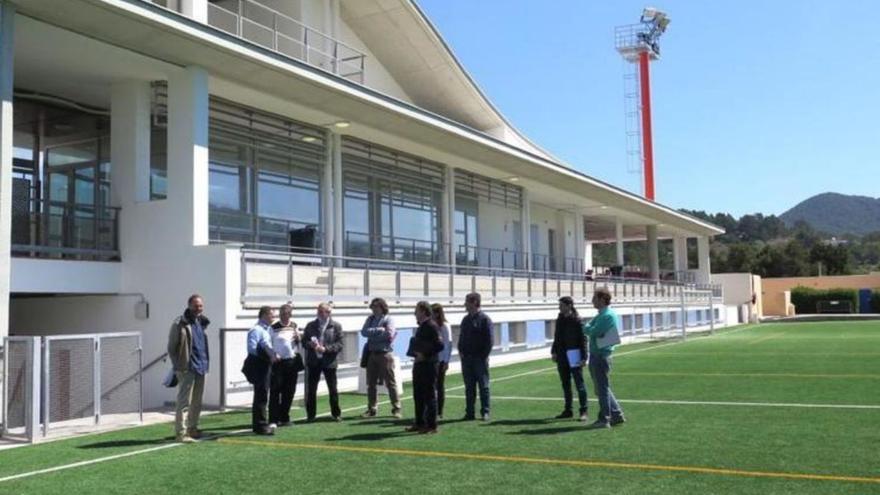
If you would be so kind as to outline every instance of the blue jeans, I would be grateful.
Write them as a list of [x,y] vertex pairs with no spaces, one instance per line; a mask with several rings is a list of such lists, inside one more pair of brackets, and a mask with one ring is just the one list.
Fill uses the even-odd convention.
[[473,417],[475,409],[476,389],[478,383],[481,407],[480,414],[488,414],[490,409],[489,371],[488,358],[477,356],[465,355],[461,357],[462,373],[465,386],[466,406],[466,416]]
[[599,421],[608,421],[610,417],[618,417],[623,416],[623,412],[620,407],[611,389],[609,379],[609,374],[611,370],[611,357],[606,357],[596,354],[591,354],[589,361],[589,370],[594,384],[594,388],[599,404],[600,410],[598,418]]
[[571,384],[573,378],[578,394],[579,404],[581,413],[587,412],[587,392],[583,376],[583,368],[579,366],[575,368],[570,367],[565,355],[557,358],[557,367],[563,390],[565,403],[565,411],[571,411],[573,399]]

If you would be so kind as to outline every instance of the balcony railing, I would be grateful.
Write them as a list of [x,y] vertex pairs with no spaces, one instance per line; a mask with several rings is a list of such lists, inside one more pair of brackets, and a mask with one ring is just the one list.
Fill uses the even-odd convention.
[[485,301],[494,303],[527,302],[551,303],[563,296],[569,296],[586,305],[597,287],[608,287],[616,302],[678,306],[693,302],[713,304],[712,299],[721,297],[720,288],[699,288],[674,282],[658,282],[642,279],[589,280],[581,274],[554,272],[539,272],[511,269],[473,270],[444,264],[307,254],[241,249],[242,302],[245,306],[280,303],[291,300],[303,301],[331,299],[335,302],[360,304],[374,297],[383,297],[399,302],[421,300],[459,302],[469,292],[482,292]]
[[214,27],[253,43],[328,71],[350,80],[364,84],[365,54],[278,11],[252,0],[219,0],[208,4],[208,24]]
[[31,205],[29,211],[13,210],[12,221],[12,252],[13,256],[46,258],[119,261],[118,226],[118,218],[119,208],[48,201],[42,201]]
[[235,243],[242,244],[248,247],[271,250],[302,252],[309,252],[320,253],[322,248],[322,240],[321,231],[313,224],[291,220],[246,214],[236,211],[213,208],[209,212],[209,237],[212,243]]

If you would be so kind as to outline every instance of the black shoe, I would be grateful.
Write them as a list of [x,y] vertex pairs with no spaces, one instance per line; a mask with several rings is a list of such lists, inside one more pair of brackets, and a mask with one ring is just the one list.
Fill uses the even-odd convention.
[[264,428],[260,429],[257,429],[253,432],[257,435],[271,436],[275,434],[275,433],[274,429]]
[[589,429],[605,429],[610,428],[610,425],[608,421],[602,420],[598,420],[593,423],[589,425],[588,426]]
[[568,409],[566,409],[555,417],[555,419],[565,419],[572,418],[573,414],[572,410]]
[[609,423],[611,427],[620,425],[626,422],[625,418],[622,414],[617,416],[612,416]]
[[305,422],[307,423],[311,423],[315,422],[316,418],[314,417],[308,417]]
[[288,427],[293,425],[293,423],[292,422],[288,420],[289,421],[283,421],[279,423],[278,422],[278,427]]
[[461,420],[462,421],[473,421],[475,420],[475,416],[466,414]]
[[372,418],[376,417],[378,411],[371,409],[366,410],[361,416],[361,418]]

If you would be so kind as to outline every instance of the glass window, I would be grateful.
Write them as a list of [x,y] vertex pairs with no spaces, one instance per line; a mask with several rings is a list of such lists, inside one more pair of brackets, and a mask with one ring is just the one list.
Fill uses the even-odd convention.
[[151,169],[150,180],[150,196],[151,200],[167,198],[167,128],[163,127],[159,127],[154,124],[151,129],[150,144],[150,165]]

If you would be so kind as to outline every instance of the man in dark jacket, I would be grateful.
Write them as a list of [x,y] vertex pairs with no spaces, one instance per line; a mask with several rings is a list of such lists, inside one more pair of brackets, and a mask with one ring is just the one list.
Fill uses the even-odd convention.
[[316,393],[322,372],[328,389],[332,417],[336,421],[341,421],[341,412],[339,404],[337,385],[337,356],[343,349],[343,330],[339,323],[331,319],[331,306],[327,303],[320,303],[317,309],[317,318],[306,326],[302,339],[305,359],[307,382],[306,405],[307,421],[314,421],[316,414]]
[[427,434],[437,433],[437,405],[436,384],[438,369],[438,354],[443,348],[438,327],[431,317],[432,313],[430,304],[426,301],[421,301],[416,305],[415,316],[419,325],[411,341],[409,354],[414,358],[413,372],[413,394],[415,414],[414,424],[405,431]]
[[588,358],[586,338],[582,330],[582,324],[571,297],[566,296],[559,299],[559,314],[556,321],[554,339],[551,349],[552,360],[556,363],[564,394],[565,406],[563,411],[555,418],[560,419],[573,417],[572,408],[572,395],[571,384],[572,378],[578,391],[579,407],[579,421],[587,421],[587,393],[583,376],[583,368]]
[[479,385],[479,391],[481,407],[481,417],[483,421],[489,421],[490,406],[489,371],[488,358],[493,346],[493,324],[490,318],[481,310],[481,297],[479,293],[471,293],[466,296],[465,305],[467,313],[461,322],[458,349],[461,362],[463,379],[465,384],[466,410],[463,420],[471,420],[475,419],[476,386]]
[[203,298],[196,294],[189,296],[187,308],[181,316],[177,317],[170,327],[167,347],[167,351],[177,378],[178,386],[175,421],[175,434],[177,442],[190,443],[202,436],[198,426],[202,404],[205,377],[209,369],[209,355],[206,331],[210,322],[203,312],[204,307]]

